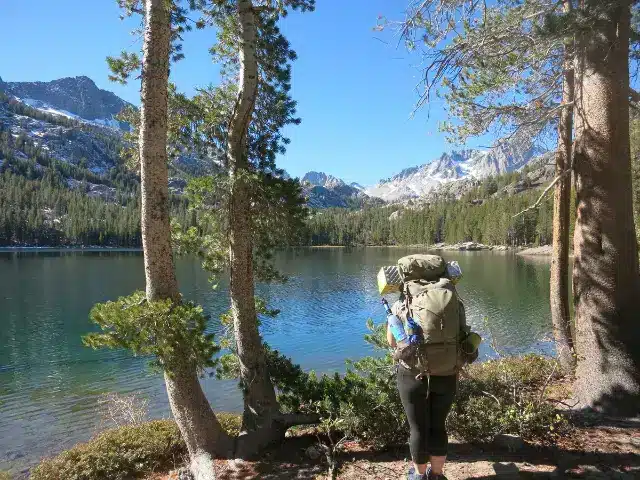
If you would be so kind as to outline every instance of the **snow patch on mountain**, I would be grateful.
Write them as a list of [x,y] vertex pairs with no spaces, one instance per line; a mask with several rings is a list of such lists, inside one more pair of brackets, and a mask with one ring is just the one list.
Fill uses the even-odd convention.
[[27,105],[37,109],[45,113],[61,116],[71,119],[77,120],[81,120],[79,116],[65,110],[57,109],[46,103],[42,101],[29,98],[23,98],[15,97],[16,100],[21,102]]
[[93,120],[86,119],[68,111],[57,108],[43,101],[29,98],[24,98],[14,97],[16,101],[19,101],[44,113],[65,117],[72,120],[97,126],[120,130],[124,130],[126,125],[117,120],[113,116],[106,118],[97,118]]
[[538,148],[529,141],[523,141],[520,137],[508,142],[503,142],[494,148],[487,150],[466,149],[443,154],[438,158],[422,165],[405,169],[396,175],[380,181],[377,185],[369,187],[364,190],[367,195],[380,198],[386,201],[396,201],[422,197],[437,189],[444,184],[469,179],[480,179],[490,176],[503,174],[522,168],[533,158],[543,153],[542,149]]

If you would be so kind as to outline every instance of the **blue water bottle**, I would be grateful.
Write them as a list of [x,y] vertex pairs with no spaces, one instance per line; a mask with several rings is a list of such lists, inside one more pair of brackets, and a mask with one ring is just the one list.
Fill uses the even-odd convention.
[[408,339],[407,335],[405,331],[403,322],[397,316],[393,314],[386,299],[382,298],[382,304],[384,305],[387,315],[387,320],[389,327],[396,342],[402,342]]

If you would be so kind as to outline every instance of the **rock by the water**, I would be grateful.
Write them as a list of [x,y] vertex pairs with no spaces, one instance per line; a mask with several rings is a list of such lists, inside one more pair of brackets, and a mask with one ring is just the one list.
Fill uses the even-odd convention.
[[450,245],[443,243],[439,243],[432,246],[433,250],[459,251],[470,251],[491,250],[495,248],[495,247],[490,246],[475,242],[472,241],[468,242],[464,242]]
[[551,256],[553,252],[553,249],[551,245],[543,245],[543,246],[528,248],[519,252],[518,251],[518,255],[529,256]]

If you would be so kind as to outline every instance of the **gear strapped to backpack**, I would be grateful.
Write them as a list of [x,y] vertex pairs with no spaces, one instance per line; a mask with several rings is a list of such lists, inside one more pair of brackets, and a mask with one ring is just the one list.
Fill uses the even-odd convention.
[[[418,334],[422,340],[415,345],[399,348],[394,357],[412,370],[418,372],[418,376],[427,375],[443,376],[456,374],[464,362],[464,357],[461,347],[461,342],[468,332],[463,304],[458,297],[454,284],[446,275],[446,265],[444,259],[436,255],[416,254],[401,258],[398,262],[398,268],[403,282],[402,291],[404,301],[399,304],[395,313],[404,321],[408,334]],[[418,326],[419,332],[413,332],[412,324]]]

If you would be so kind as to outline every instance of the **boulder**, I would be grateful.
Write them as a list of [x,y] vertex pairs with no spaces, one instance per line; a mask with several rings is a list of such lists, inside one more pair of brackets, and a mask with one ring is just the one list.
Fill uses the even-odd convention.
[[318,447],[319,446],[313,445],[308,447],[305,451],[305,455],[312,460],[316,460],[320,457],[322,453]]
[[525,441],[520,436],[511,434],[499,434],[494,437],[493,442],[498,447],[507,449],[511,452],[519,451],[525,447]]

